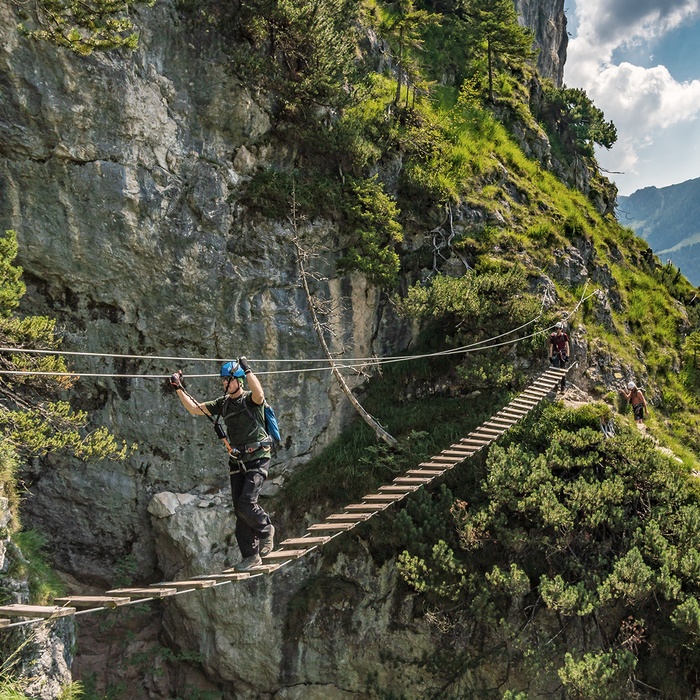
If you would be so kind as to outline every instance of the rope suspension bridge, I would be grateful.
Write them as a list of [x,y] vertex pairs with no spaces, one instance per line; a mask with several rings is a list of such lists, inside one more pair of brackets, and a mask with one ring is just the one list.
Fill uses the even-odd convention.
[[464,438],[394,479],[391,483],[382,486],[375,492],[367,494],[356,503],[348,504],[340,511],[327,516],[324,521],[309,526],[303,536],[282,541],[279,547],[262,558],[262,564],[244,572],[227,569],[221,572],[196,576],[191,579],[161,582],[144,587],[118,588],[108,590],[102,595],[77,595],[55,598],[52,605],[13,604],[0,606],[0,627],[5,629],[28,625],[171,597],[202,589],[225,585],[264,575],[269,575],[316,550],[329,542],[374,517],[420,488],[427,486],[480,451],[484,450],[525,417],[544,400],[554,394],[572,367],[564,369],[551,368],[542,373],[522,392],[501,409]]

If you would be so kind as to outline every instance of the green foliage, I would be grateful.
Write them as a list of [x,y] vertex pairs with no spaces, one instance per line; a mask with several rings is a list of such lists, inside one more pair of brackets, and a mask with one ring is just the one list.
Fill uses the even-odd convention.
[[[502,444],[490,448],[486,474],[478,490],[470,490],[471,505],[456,499],[451,511],[462,553],[446,545],[439,552],[451,565],[443,571],[432,560],[428,543],[421,541],[402,556],[402,572],[409,585],[446,609],[460,603],[467,618],[480,614],[484,632],[505,637],[513,650],[520,649],[519,663],[526,663],[525,650],[542,631],[550,612],[555,614],[564,637],[577,628],[602,631],[604,640],[588,633],[573,645],[562,640],[532,661],[543,674],[546,667],[557,671],[571,698],[628,698],[633,677],[653,687],[672,687],[672,680],[657,677],[660,658],[685,670],[677,683],[693,688],[693,670],[700,648],[700,556],[700,502],[680,467],[660,454],[650,442],[619,430],[616,438],[604,439],[598,425],[610,408],[593,404],[580,411],[549,405],[538,416],[510,430]],[[512,625],[509,616],[515,610],[532,622],[524,626]],[[642,651],[654,648],[654,664]],[[454,571],[469,571],[471,576],[455,577]],[[435,525],[436,532],[444,533],[445,524]]]
[[57,697],[57,700],[83,700],[84,696],[84,687],[82,682],[78,681],[74,681],[61,687],[61,694]]
[[36,0],[33,7],[35,14],[32,28],[23,23],[19,28],[29,38],[47,41],[70,50],[81,55],[88,55],[97,50],[109,50],[121,48],[135,49],[138,42],[138,35],[130,15],[138,5],[152,5],[155,0]]
[[632,676],[636,665],[636,659],[630,651],[617,651],[612,653],[606,652],[584,654],[581,658],[576,659],[569,652],[565,656],[565,663],[563,668],[559,670],[559,675],[567,691],[568,697],[583,700],[627,700],[632,696],[634,685]]
[[514,267],[509,270],[487,271],[483,272],[471,271],[459,278],[437,275],[426,285],[417,284],[410,288],[405,298],[397,302],[399,311],[403,314],[414,318],[432,321],[431,334],[438,327],[444,332],[450,344],[462,344],[468,340],[477,340],[497,334],[499,328],[514,328],[538,315],[539,306],[536,299],[525,292],[526,277],[522,268]]
[[27,682],[9,675],[3,674],[0,677],[0,700],[26,700],[27,696],[25,693],[25,689]]
[[407,583],[420,593],[428,591],[440,598],[455,601],[459,598],[460,593],[466,582],[466,569],[445,542],[439,540],[433,547],[429,556],[424,558],[413,556],[404,551],[399,557],[397,564],[397,569]]
[[63,585],[49,564],[46,548],[47,542],[46,537],[36,530],[23,530],[13,535],[11,575],[28,581],[31,602],[35,604],[47,604],[56,597],[64,594],[65,590]]
[[342,271],[358,270],[364,273],[370,282],[384,286],[389,286],[395,283],[399,269],[399,258],[393,247],[403,240],[403,230],[397,219],[399,211],[394,200],[384,192],[383,185],[375,178],[350,183],[351,197],[346,211],[347,227],[350,232],[350,245],[348,250],[338,261],[338,268]]
[[275,92],[284,115],[288,118],[312,114],[319,105],[340,105],[348,100],[347,84],[357,81],[357,23],[360,11],[359,0],[249,0],[244,3],[221,3],[216,0],[187,0],[179,4],[183,11],[208,28],[215,27],[227,37],[230,62],[236,73],[258,88]]
[[258,170],[244,186],[241,193],[240,202],[251,210],[259,212],[264,216],[279,220],[286,220],[291,216],[293,202],[295,204],[297,215],[312,221],[321,215],[330,218],[337,216],[338,203],[343,201],[344,193],[342,186],[319,173],[302,172],[298,170],[286,171],[270,168],[263,168]]
[[[73,380],[65,376],[31,375],[32,372],[63,373],[67,371],[64,359],[48,354],[37,357],[21,353],[0,355],[0,369],[10,372],[29,373],[0,375],[0,436],[5,449],[25,457],[41,456],[50,451],[67,450],[82,459],[123,459],[132,448],[118,441],[103,427],[88,431],[88,415],[82,411],[74,411],[68,402],[48,398],[59,390],[71,387]],[[55,321],[44,317],[27,317],[23,319],[8,316],[25,290],[20,278],[21,270],[12,263],[17,252],[16,235],[9,230],[0,241],[0,273],[7,284],[3,289],[3,312],[0,316],[0,340],[4,347],[30,347],[49,350],[57,348],[60,342],[54,335]]]
[[426,29],[440,23],[440,15],[416,8],[413,0],[396,0],[387,4],[388,13],[384,19],[379,25],[379,30],[394,48],[393,52],[397,67],[397,87],[393,105],[398,105],[401,98],[402,85],[405,77],[407,84],[406,103],[408,103],[410,82],[415,84],[420,81],[420,72],[415,62],[411,59],[423,44],[422,37]]
[[489,101],[494,102],[494,77],[496,70],[521,65],[525,60],[533,55],[533,34],[518,24],[515,8],[511,0],[468,0],[466,12],[471,20],[469,26],[473,44],[478,52],[483,52],[487,63]]
[[4,320],[8,317],[13,309],[17,307],[20,298],[25,292],[25,286],[21,279],[22,269],[12,264],[18,252],[18,246],[15,231],[7,230],[4,237],[0,237],[0,318]]
[[617,131],[612,121],[605,121],[603,112],[595,106],[582,88],[556,88],[550,83],[545,83],[543,108],[537,116],[550,134],[555,135],[567,153],[576,153],[586,156],[594,156],[594,144],[610,149],[617,140]]

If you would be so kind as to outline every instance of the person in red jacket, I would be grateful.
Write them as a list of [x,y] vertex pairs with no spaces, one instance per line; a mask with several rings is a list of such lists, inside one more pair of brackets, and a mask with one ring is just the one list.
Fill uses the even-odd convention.
[[[570,352],[569,338],[563,329],[563,323],[557,322],[555,325],[555,331],[550,335],[549,348],[549,360],[553,367],[561,368],[565,368],[569,358]],[[561,380],[561,391],[565,390],[566,379],[564,375]]]

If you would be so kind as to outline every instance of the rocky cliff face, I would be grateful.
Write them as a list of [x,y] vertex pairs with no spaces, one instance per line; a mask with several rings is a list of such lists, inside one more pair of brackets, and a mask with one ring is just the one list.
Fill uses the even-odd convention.
[[[14,4],[0,2],[0,100],[4,108],[0,131],[0,226],[18,230],[21,263],[29,287],[24,309],[58,317],[65,338],[64,349],[139,355],[226,358],[246,353],[257,371],[290,369],[258,360],[321,357],[298,281],[293,247],[287,225],[252,219],[237,203],[239,187],[256,165],[286,158],[264,145],[270,124],[266,103],[250,93],[219,63],[216,42],[188,34],[169,4],[160,5],[144,17],[140,48],[135,54],[80,57],[20,37],[15,28],[19,18]],[[128,566],[140,580],[153,575],[156,563],[146,506],[153,492],[167,488],[180,491],[216,489],[225,479],[224,454],[208,424],[200,424],[185,413],[176,398],[162,394],[160,378],[82,378],[73,390],[73,401],[138,449],[125,463],[88,467],[52,455],[34,466],[27,514],[52,539],[60,568],[98,582],[112,579],[116,570]],[[291,467],[337,434],[349,413],[327,371],[261,376],[282,424],[284,445],[272,473]],[[357,277],[333,278],[331,260],[319,260],[318,266],[332,277],[320,291],[336,302],[336,325],[344,329],[334,349],[348,346],[357,357],[401,345],[402,325],[382,323],[378,294]],[[180,367],[187,374],[217,374],[219,364],[169,360],[79,358],[73,364],[78,372],[162,376]],[[211,397],[221,390],[217,379],[192,379],[188,386],[197,397]],[[311,241],[332,240],[335,231],[318,221],[305,232]]]
[[521,24],[533,30],[536,45],[539,50],[537,58],[537,67],[542,76],[551,79],[557,87],[561,87],[563,83],[563,75],[568,43],[568,36],[566,26],[566,16],[564,12],[564,0],[515,0],[515,5]]
[[[72,619],[64,618],[55,623],[47,624],[42,623],[4,630],[0,636],[0,654],[3,664],[3,681],[5,673],[13,675],[26,695],[37,700],[51,700],[59,696],[65,686],[71,682],[71,669],[75,648],[75,626]],[[30,602],[30,584],[26,577],[26,558],[12,538],[12,516],[9,504],[10,500],[3,484],[0,488],[0,585],[3,595],[3,604],[26,604]]]
[[[14,29],[20,18],[15,3],[0,0],[0,226],[17,230],[28,289],[23,310],[58,317],[65,339],[64,349],[143,356],[229,358],[246,353],[258,371],[288,369],[262,360],[320,357],[300,288],[288,224],[257,219],[239,205],[240,186],[258,165],[285,161],[289,154],[272,152],[266,143],[271,121],[265,100],[247,90],[222,66],[216,39],[191,34],[167,2],[143,13],[140,47],[134,54],[81,57],[21,38]],[[217,373],[217,362],[114,357],[74,359],[78,372],[150,376],[146,378],[83,376],[72,392],[72,401],[138,449],[126,462],[86,466],[54,454],[31,465],[25,519],[50,536],[58,567],[84,581],[108,585],[122,576],[145,583],[162,571],[177,576],[211,570],[224,562],[231,524],[216,496],[226,483],[225,457],[208,424],[188,417],[175,398],[161,392],[162,377],[181,367],[188,375]],[[330,698],[363,697],[374,688],[403,688],[410,698],[422,653],[430,648],[430,631],[412,619],[412,601],[398,594],[394,562],[374,563],[359,540],[349,539],[352,552],[317,558],[273,579],[184,597],[166,608],[165,628],[171,641],[185,640],[200,657],[207,676],[228,697]],[[271,482],[281,483],[283,475],[338,434],[351,411],[327,372],[261,375],[282,424],[284,445],[273,466]],[[384,308],[377,293],[358,277],[337,277],[330,256],[316,263],[328,279],[321,291],[335,303],[336,351],[348,346],[355,357],[405,347],[411,333]],[[520,2],[519,11],[538,36],[541,70],[560,83],[567,36],[559,2],[548,8]],[[149,515],[151,499],[162,491],[182,494],[172,512]],[[311,241],[333,241],[336,231],[326,222],[314,222],[304,231]],[[218,379],[191,378],[188,388],[200,398],[219,391]],[[171,697],[153,676],[142,697]]]
[[[414,614],[413,596],[407,596],[398,579],[394,558],[378,564],[367,553],[367,543],[357,536],[343,536],[340,548],[327,546],[317,554],[310,554],[272,575],[183,596],[168,602],[164,613],[164,630],[173,645],[199,657],[209,679],[217,684],[224,698],[289,698],[331,700],[376,696],[381,689],[390,689],[406,698],[420,698],[430,680],[420,662],[434,647],[429,624]],[[215,499],[196,499],[164,493],[155,497],[151,507],[162,569],[187,577],[204,573],[224,564],[220,543],[231,539],[231,520],[226,508]],[[292,525],[281,523],[282,532]]]

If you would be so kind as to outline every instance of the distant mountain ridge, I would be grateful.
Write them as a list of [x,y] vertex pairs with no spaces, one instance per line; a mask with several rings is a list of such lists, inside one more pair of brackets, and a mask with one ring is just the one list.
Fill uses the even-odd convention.
[[664,262],[670,259],[694,285],[700,285],[700,177],[685,182],[661,188],[649,187],[638,190],[631,195],[618,197],[617,219],[620,223],[633,229],[635,233],[645,239],[653,250]]

